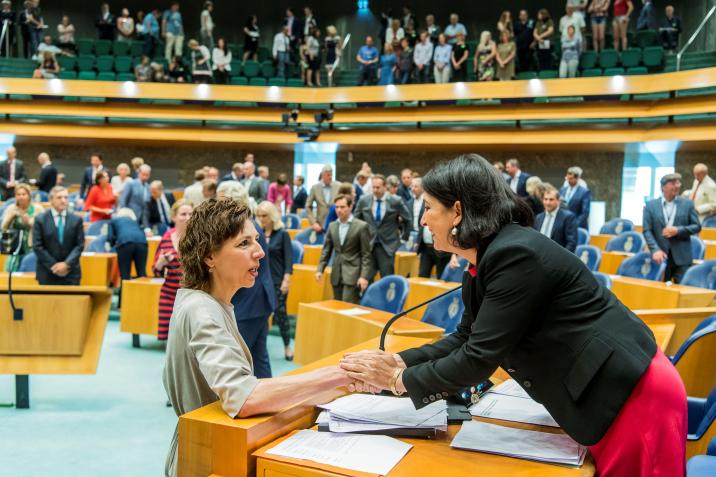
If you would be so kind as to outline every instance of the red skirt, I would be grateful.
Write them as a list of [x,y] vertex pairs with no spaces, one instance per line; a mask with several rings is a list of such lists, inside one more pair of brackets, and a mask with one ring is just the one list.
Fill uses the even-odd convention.
[[596,476],[603,477],[684,477],[686,460],[686,440],[688,428],[686,392],[682,381],[677,371],[665,355],[659,349],[649,366],[603,438],[596,445],[589,447],[596,464]]

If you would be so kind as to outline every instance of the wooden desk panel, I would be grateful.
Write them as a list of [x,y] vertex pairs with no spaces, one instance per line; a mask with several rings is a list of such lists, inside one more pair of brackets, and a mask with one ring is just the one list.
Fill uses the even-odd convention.
[[[448,282],[441,280],[416,277],[412,277],[408,279],[409,285],[409,290],[404,309],[409,309],[438,295],[461,285],[460,283],[452,282]],[[422,307],[410,313],[406,316],[417,320],[421,320],[427,307]]]
[[125,280],[122,285],[120,324],[120,331],[135,334],[144,334],[158,336],[158,311],[160,290],[164,280],[160,278],[145,278],[130,280]]
[[647,325],[650,329],[654,335],[656,343],[661,351],[666,353],[668,349],[673,335],[676,327],[676,323],[647,323]]
[[705,227],[700,230],[699,237],[703,240],[716,240],[716,228],[707,228]]
[[407,277],[417,277],[419,273],[419,258],[415,252],[397,251],[395,257],[395,274]]
[[332,299],[333,295],[332,287],[330,283],[331,267],[326,267],[320,282],[315,281],[316,265],[297,264],[293,266],[293,273],[287,299],[287,314],[294,315],[298,313],[299,303],[312,303]]
[[599,272],[607,274],[616,274],[621,263],[628,258],[633,256],[635,254],[623,252],[609,252],[603,251],[602,254],[599,270]]
[[[313,401],[294,406],[272,415],[265,415],[242,419],[233,419],[225,414],[218,401],[185,414],[179,418],[179,432],[178,473],[179,477],[205,477],[212,474],[227,477],[245,477],[255,475],[256,458],[251,455],[255,450],[296,429],[308,428],[314,424],[317,413],[315,405],[319,399],[327,402],[345,393],[345,389],[322,396],[317,396]],[[293,371],[287,374],[299,374],[325,366],[336,365],[344,353],[358,351],[365,349],[378,349],[378,339],[372,339]],[[395,352],[427,344],[430,340],[401,336],[388,336],[386,342],[386,351]]]
[[80,286],[102,286],[107,287],[110,280],[111,265],[116,258],[116,253],[105,253],[83,252],[80,259],[81,275]]
[[[13,289],[15,286],[28,285],[39,286],[34,272],[13,272],[12,277],[12,281]],[[0,272],[0,282],[7,286],[8,280],[8,272]]]
[[613,275],[612,280],[612,291],[624,305],[633,310],[638,309],[690,308],[710,306],[715,302],[716,292],[711,290],[679,285],[668,285],[663,282],[645,280]]
[[716,259],[716,240],[705,240],[706,249],[705,252],[704,260],[711,260]]
[[287,232],[292,240],[294,240],[296,236],[300,231],[299,229],[287,229]]
[[656,330],[655,325],[668,325],[673,324],[675,327],[670,341],[664,352],[668,355],[674,355],[691,334],[695,328],[703,319],[712,315],[716,314],[716,307],[706,307],[698,308],[693,308],[651,309],[635,309],[634,313],[638,316],[654,331]]
[[306,265],[310,265],[317,266],[319,262],[322,249],[322,245],[304,245],[304,251],[303,260],[302,264]]
[[[328,300],[320,302],[300,304],[297,318],[295,344],[295,361],[302,364],[309,363],[323,358],[339,351],[375,337],[379,337],[384,326],[393,314],[336,300]],[[434,340],[441,338],[445,329],[429,324],[407,319],[395,321],[388,334],[423,338]],[[370,312],[362,315],[346,315],[340,311],[359,308]]]
[[591,235],[590,238],[589,244],[595,246],[605,252],[607,242],[616,236],[615,235],[599,234]]

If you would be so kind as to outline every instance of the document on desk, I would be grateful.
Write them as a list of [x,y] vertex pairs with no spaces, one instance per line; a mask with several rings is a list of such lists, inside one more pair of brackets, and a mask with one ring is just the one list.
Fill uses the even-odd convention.
[[543,405],[536,402],[513,380],[508,380],[490,390],[482,396],[478,402],[470,407],[471,414],[475,416],[554,427],[560,427]]
[[367,314],[371,313],[370,312],[370,310],[366,310],[361,308],[354,307],[349,309],[339,311],[339,313],[350,316],[357,316]]
[[586,454],[586,447],[580,445],[565,434],[557,434],[511,428],[477,421],[465,421],[450,446],[460,449],[477,451],[542,462],[576,466],[582,465]]
[[396,439],[387,436],[323,433],[310,430],[302,430],[265,452],[284,457],[300,459],[352,470],[382,475],[386,475],[405,456],[412,446]]
[[366,394],[351,394],[319,407],[328,410],[332,421],[337,419],[354,423],[369,423],[382,425],[386,428],[432,426],[436,422],[441,426],[447,426],[447,404],[443,399],[417,410],[410,399],[387,396],[382,396]]

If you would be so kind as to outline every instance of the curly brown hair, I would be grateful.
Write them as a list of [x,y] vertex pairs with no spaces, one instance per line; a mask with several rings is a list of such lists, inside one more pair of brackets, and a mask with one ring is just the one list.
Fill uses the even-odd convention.
[[250,218],[250,211],[247,205],[239,203],[233,200],[220,200],[210,199],[195,208],[189,221],[185,232],[179,243],[179,251],[180,261],[184,271],[180,285],[185,288],[202,290],[208,292],[210,285],[210,273],[205,261],[211,254],[219,251],[225,242],[241,233],[246,223]]

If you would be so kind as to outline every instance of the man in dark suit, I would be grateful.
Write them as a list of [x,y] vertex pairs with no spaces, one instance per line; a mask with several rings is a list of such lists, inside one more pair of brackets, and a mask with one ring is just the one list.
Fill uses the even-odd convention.
[[567,172],[566,179],[567,185],[560,188],[560,196],[565,206],[577,217],[577,226],[588,230],[588,222],[590,210],[591,198],[591,191],[578,183],[581,177],[581,168],[574,167],[570,167]]
[[64,187],[56,186],[50,191],[50,200],[51,208],[37,217],[34,222],[32,234],[33,250],[37,258],[36,278],[41,285],[79,285],[81,277],[80,258],[84,245],[84,236],[82,219],[78,216],[67,211],[68,203],[68,192]]
[[307,193],[304,184],[304,177],[298,174],[294,179],[293,197],[292,202],[291,209],[291,213],[296,213],[298,209],[305,209],[307,197]]
[[156,180],[151,182],[149,188],[151,197],[147,204],[148,227],[157,227],[157,234],[162,235],[169,228],[173,227],[173,223],[171,220],[171,208],[175,201],[173,194],[164,191],[163,182]]
[[520,197],[525,198],[529,195],[526,189],[526,182],[530,175],[521,171],[519,161],[513,158],[506,161],[505,170],[509,177],[507,181],[513,191]]
[[377,174],[372,177],[373,194],[362,197],[355,209],[355,217],[369,224],[372,238],[373,271],[379,271],[382,277],[394,274],[394,265],[395,253],[401,245],[401,239],[407,240],[411,228],[412,216],[405,203],[399,196],[386,194],[385,176]]
[[110,12],[110,8],[107,3],[103,3],[100,8],[100,12],[96,15],[95,25],[97,30],[98,38],[106,40],[114,40],[115,16]]
[[244,163],[243,171],[244,169],[244,178],[241,183],[245,186],[249,195],[255,200],[257,204],[265,200],[266,200],[269,185],[268,181],[255,175],[256,169],[255,163],[248,161]]
[[400,179],[401,183],[398,188],[397,194],[407,203],[413,199],[413,196],[411,187],[413,179],[412,170],[406,168],[401,171]]
[[227,174],[222,177],[220,182],[231,181],[236,181],[240,182],[244,179],[243,168],[243,163],[238,162],[233,164],[231,172]]
[[15,184],[26,182],[27,180],[25,173],[23,162],[17,158],[17,152],[15,147],[11,146],[6,150],[7,159],[3,161],[0,161],[0,198],[6,200],[14,196]]
[[576,248],[578,239],[578,229],[576,217],[573,213],[563,208],[559,208],[560,200],[560,194],[551,184],[545,184],[545,191],[543,195],[543,203],[545,211],[537,215],[534,222],[534,228],[544,235],[550,238],[568,250],[574,252]]
[[658,263],[668,260],[664,280],[679,283],[687,269],[693,262],[690,237],[700,232],[701,227],[696,210],[692,201],[680,196],[681,178],[680,174],[668,174],[661,178],[662,198],[654,199],[645,204],[643,215],[643,234],[653,258]]
[[97,172],[104,170],[103,159],[99,153],[93,153],[90,157],[90,163],[91,165],[85,168],[80,190],[80,197],[86,198],[89,189],[94,185]]
[[127,182],[118,201],[120,207],[127,207],[133,210],[135,214],[137,222],[144,227],[148,227],[148,221],[147,204],[150,198],[149,187],[149,181],[151,173],[151,167],[144,163],[139,169],[137,178]]
[[[233,297],[231,302],[234,307],[234,311],[239,331],[246,344],[250,349],[254,364],[254,375],[259,378],[268,378],[272,376],[267,346],[268,318],[276,307],[276,298],[269,265],[268,246],[263,233],[259,232],[258,237],[258,242],[266,254],[260,261],[258,276],[253,287],[240,289]],[[254,221],[255,230],[260,231],[263,229]]]
[[300,41],[303,37],[303,24],[302,20],[295,16],[295,14],[292,8],[286,8],[286,15],[283,22],[284,26],[288,27],[288,34],[290,38],[292,50],[296,50],[298,45]]
[[37,180],[31,180],[31,183],[37,186],[39,190],[49,193],[52,188],[57,184],[57,176],[58,172],[55,166],[51,163],[49,155],[43,152],[39,154],[37,160],[41,167],[40,174]]
[[333,288],[334,299],[357,304],[360,300],[360,295],[367,287],[372,276],[371,251],[371,238],[369,226],[361,220],[354,218],[352,214],[353,198],[349,195],[338,195],[335,200],[335,209],[338,219],[332,222],[328,228],[317,270],[316,280],[320,281],[324,270],[327,265],[332,253],[335,252],[331,274],[331,284]]

